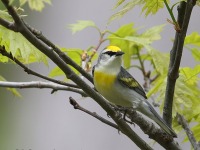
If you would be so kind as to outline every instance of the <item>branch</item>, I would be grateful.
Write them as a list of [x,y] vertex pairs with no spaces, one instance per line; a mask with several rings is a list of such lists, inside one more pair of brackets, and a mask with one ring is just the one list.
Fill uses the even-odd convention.
[[[120,114],[116,113],[114,109],[107,103],[105,99],[87,84],[77,75],[76,75],[66,63],[65,59],[61,60],[59,56],[54,52],[52,48],[51,48],[36,37],[27,27],[22,20],[17,14],[13,7],[9,5],[9,1],[7,0],[1,0],[5,6],[9,13],[13,18],[15,22],[16,28],[20,29],[16,31],[18,31],[31,43],[39,50],[52,60],[61,70],[65,73],[66,77],[70,79],[80,87],[87,94],[92,98],[109,114],[119,127],[121,131],[133,141],[140,149],[144,149],[148,150],[152,149],[143,139],[138,136],[122,118]],[[71,61],[74,63],[76,62]]]
[[28,73],[29,74],[31,74],[40,78],[56,83],[62,85],[64,85],[75,88],[80,88],[76,85],[68,83],[58,80],[50,78],[46,76],[44,76],[32,70],[27,67],[15,57],[13,57],[11,53],[7,52],[5,49],[5,47],[0,46],[0,54],[2,54],[2,55],[7,57],[16,63],[21,67],[25,70],[24,71]]
[[0,87],[17,88],[49,88],[54,90],[50,93],[54,93],[54,92],[59,90],[70,91],[80,94],[84,97],[85,97],[89,96],[84,92],[82,90],[70,87],[68,87],[61,85],[50,82],[35,81],[27,82],[14,82],[0,81]]
[[191,131],[189,126],[183,115],[177,114],[178,120],[178,122],[182,127],[185,131],[189,140],[192,145],[194,149],[195,150],[200,150],[200,147],[197,142],[194,136],[192,131]]
[[136,54],[139,61],[142,73],[145,79],[146,76],[146,73],[143,61],[142,60],[140,55],[139,48],[137,46],[137,50]]
[[92,83],[93,83],[93,79],[91,75],[89,74],[82,68],[78,65],[69,57],[63,52],[54,44],[43,35],[42,32],[35,29],[26,23],[25,22],[26,27],[39,39],[42,41],[47,45],[51,47],[59,56],[63,61],[72,66],[78,71]]
[[179,74],[179,68],[182,55],[184,42],[188,26],[189,23],[192,10],[196,2],[196,0],[188,0],[186,4],[183,0],[180,4],[178,8],[178,23],[181,29],[181,31],[176,33],[173,47],[170,53],[170,61],[168,75],[167,80],[167,84],[166,89],[164,106],[163,111],[163,117],[167,124],[171,127],[172,119],[172,109],[174,93],[175,88],[175,84]]
[[149,135],[149,137],[157,142],[166,149],[181,150],[181,149],[178,144],[178,143],[174,141],[172,137],[168,135],[161,129],[157,127],[151,122],[147,120],[144,119],[143,116],[135,111],[131,110],[129,110],[127,111],[127,115],[131,120],[131,121],[137,124],[145,134]]
[[0,24],[8,29],[12,30],[13,31],[17,32],[17,29],[15,25],[13,24],[15,23],[12,23],[8,21],[7,21],[0,17]]
[[79,105],[72,97],[69,97],[70,103],[70,104],[74,106],[74,109],[77,109],[82,111],[88,114],[104,123],[118,130],[120,130],[118,126],[115,124],[111,122],[100,116],[96,113],[95,112],[91,112],[88,110]]

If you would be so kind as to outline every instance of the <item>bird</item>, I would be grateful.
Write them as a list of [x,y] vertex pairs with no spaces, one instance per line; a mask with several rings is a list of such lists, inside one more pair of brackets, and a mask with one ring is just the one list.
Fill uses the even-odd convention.
[[147,97],[142,87],[126,69],[122,67],[122,57],[125,53],[118,47],[117,46],[109,45],[100,52],[97,62],[97,64],[93,67],[92,71],[95,89],[110,103],[115,105],[129,108],[133,108],[134,110],[138,111],[148,117],[154,121],[169,135],[173,137],[177,137],[176,133],[173,131],[159,115],[147,100]]

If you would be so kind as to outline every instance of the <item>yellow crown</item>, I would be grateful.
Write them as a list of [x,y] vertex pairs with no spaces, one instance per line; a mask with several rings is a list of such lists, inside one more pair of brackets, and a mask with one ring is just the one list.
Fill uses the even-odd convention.
[[120,47],[114,46],[110,45],[112,46],[107,46],[106,49],[107,51],[118,52],[122,50],[119,48]]

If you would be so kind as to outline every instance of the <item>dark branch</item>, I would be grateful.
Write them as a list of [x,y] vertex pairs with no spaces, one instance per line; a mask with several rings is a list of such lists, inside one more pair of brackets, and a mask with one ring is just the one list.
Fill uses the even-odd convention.
[[58,84],[67,86],[75,88],[80,88],[76,85],[72,84],[61,81],[51,78],[50,78],[46,76],[44,76],[32,70],[27,67],[16,58],[12,56],[12,54],[6,51],[4,47],[0,46],[0,52],[2,55],[7,57],[16,63],[21,67],[23,68],[26,73],[27,71],[27,73],[38,77],[44,79]]
[[13,31],[17,32],[17,29],[14,23],[7,21],[0,17],[0,24],[8,29],[12,30]]
[[185,116],[183,116],[179,114],[177,114],[178,120],[178,122],[182,127],[185,131],[190,142],[194,149],[195,150],[200,150],[200,147],[197,142],[194,136],[192,131],[191,131],[189,126],[187,122],[184,117]]
[[71,97],[69,97],[70,103],[70,104],[74,106],[74,109],[77,109],[82,111],[90,115],[104,123],[118,130],[120,130],[118,126],[115,124],[111,122],[100,116],[95,112],[92,112],[86,109],[81,106]]
[[168,135],[161,129],[157,127],[151,122],[147,120],[144,119],[142,115],[138,114],[136,111],[130,110],[127,112],[129,119],[130,117],[131,121],[137,124],[145,134],[149,135],[149,139],[150,138],[156,141],[162,146],[166,149],[181,150],[181,149],[178,144],[178,143],[173,140],[173,137],[172,137]]
[[191,13],[194,6],[196,2],[196,0],[188,0],[186,4],[183,0],[180,4],[178,8],[178,24],[180,25],[181,31],[176,33],[173,47],[170,53],[170,61],[168,74],[167,83],[166,89],[164,106],[163,113],[163,117],[166,122],[169,126],[171,126],[172,120],[172,109],[174,93],[176,81],[179,75],[179,68],[181,60],[183,50],[183,46],[187,30],[190,19]]

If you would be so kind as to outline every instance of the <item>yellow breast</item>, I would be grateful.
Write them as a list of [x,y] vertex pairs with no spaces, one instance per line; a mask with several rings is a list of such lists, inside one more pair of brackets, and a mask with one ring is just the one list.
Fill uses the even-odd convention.
[[116,75],[107,74],[97,71],[95,71],[94,74],[94,84],[96,89],[103,95],[104,93],[104,91],[108,91],[112,89],[113,87],[114,81],[115,83]]

